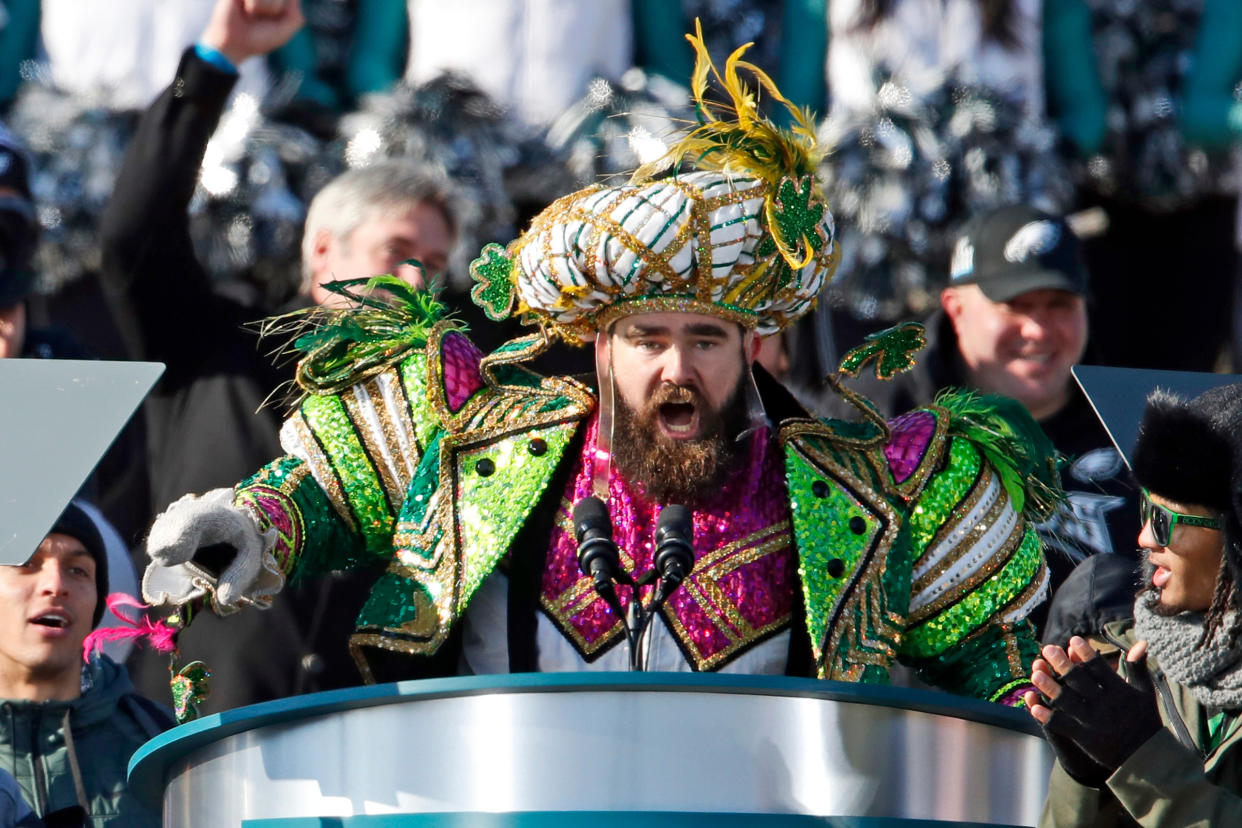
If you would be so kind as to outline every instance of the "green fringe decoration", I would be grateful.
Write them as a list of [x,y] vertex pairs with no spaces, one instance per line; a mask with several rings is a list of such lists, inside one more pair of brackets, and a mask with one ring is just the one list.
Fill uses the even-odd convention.
[[1061,457],[1044,432],[1020,403],[1008,397],[959,389],[946,389],[937,396],[935,404],[948,410],[951,416],[949,433],[966,437],[981,451],[998,473],[1017,511],[1031,522],[1040,523],[1050,518],[1065,498],[1060,479]]
[[299,310],[265,320],[260,326],[260,337],[278,336],[287,342],[277,353],[299,355],[295,383],[303,394],[325,395],[337,393],[380,372],[399,361],[412,350],[424,347],[435,323],[448,319],[459,330],[465,326],[449,318],[447,307],[435,292],[414,288],[396,276],[381,275],[367,278],[341,280],[325,284],[325,288],[347,299],[350,306],[330,308],[319,306]]

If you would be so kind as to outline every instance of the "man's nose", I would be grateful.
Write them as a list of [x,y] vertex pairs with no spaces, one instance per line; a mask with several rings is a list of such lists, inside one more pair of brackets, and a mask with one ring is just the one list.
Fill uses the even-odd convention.
[[1022,335],[1028,339],[1041,340],[1047,336],[1049,332],[1049,326],[1047,318],[1042,314],[1039,313],[1023,314],[1021,326]]
[[678,385],[690,385],[694,378],[694,373],[692,361],[686,351],[680,347],[674,346],[666,349],[661,379],[666,382]]
[[1137,541],[1140,549],[1158,549],[1160,547],[1155,538],[1150,519],[1143,521]]
[[49,561],[44,563],[39,572],[39,588],[42,593],[55,595],[62,594],[66,591],[66,581],[65,574],[61,565],[58,561]]

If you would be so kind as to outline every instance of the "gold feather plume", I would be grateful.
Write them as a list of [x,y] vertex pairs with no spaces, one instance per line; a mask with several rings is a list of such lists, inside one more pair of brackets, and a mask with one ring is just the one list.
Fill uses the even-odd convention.
[[[775,229],[774,211],[781,181],[788,179],[800,183],[809,176],[814,199],[823,201],[814,172],[826,153],[817,143],[810,109],[796,106],[781,93],[772,78],[758,66],[742,59],[753,43],[742,44],[727,59],[722,73],[712,62],[704,40],[700,21],[696,18],[694,35],[685,35],[695,50],[696,60],[691,79],[691,89],[700,124],[672,146],[662,158],[638,167],[630,182],[643,185],[665,169],[684,160],[698,168],[760,179],[768,185],[764,203],[769,227]],[[742,72],[748,73],[762,91],[784,107],[791,117],[792,128],[781,128],[759,114],[756,93],[742,79]],[[796,270],[808,265],[815,253],[805,246],[801,253],[778,231],[772,234],[782,257]],[[713,77],[729,98],[728,102],[707,100],[709,77]]]

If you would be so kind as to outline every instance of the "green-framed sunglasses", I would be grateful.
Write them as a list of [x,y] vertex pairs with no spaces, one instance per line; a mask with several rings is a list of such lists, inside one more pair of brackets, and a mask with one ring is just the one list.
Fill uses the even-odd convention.
[[1143,526],[1150,521],[1154,538],[1159,546],[1164,547],[1169,546],[1173,529],[1178,523],[1215,530],[1223,529],[1223,520],[1218,517],[1206,517],[1179,513],[1151,501],[1149,492],[1144,487],[1140,501],[1140,516]]

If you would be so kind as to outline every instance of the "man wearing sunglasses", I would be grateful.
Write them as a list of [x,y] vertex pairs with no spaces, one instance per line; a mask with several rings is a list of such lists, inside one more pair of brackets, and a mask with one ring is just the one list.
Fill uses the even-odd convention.
[[1028,710],[1042,724],[1058,758],[1040,826],[1071,826],[1242,825],[1242,713],[1242,589],[1242,383],[1211,390],[1190,401],[1157,390],[1149,397],[1131,465],[1142,486],[1140,545],[1145,556],[1143,580],[1134,606],[1135,620],[1106,625],[1103,635],[1126,652],[1118,674],[1081,638],[1072,638],[1068,650],[1048,645],[1033,668],[1032,682],[1040,692],[1026,694]]

